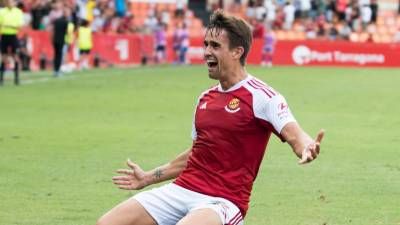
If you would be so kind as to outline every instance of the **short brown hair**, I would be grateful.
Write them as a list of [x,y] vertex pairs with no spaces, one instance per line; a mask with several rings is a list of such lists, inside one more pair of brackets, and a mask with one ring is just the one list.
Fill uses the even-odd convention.
[[240,18],[233,16],[228,15],[222,10],[217,10],[211,15],[209,24],[207,27],[207,32],[215,31],[217,36],[224,29],[227,33],[229,44],[229,48],[231,49],[235,47],[239,47],[240,46],[244,48],[244,52],[240,59],[241,66],[244,66],[246,62],[246,58],[250,49],[252,42],[252,35],[249,24]]

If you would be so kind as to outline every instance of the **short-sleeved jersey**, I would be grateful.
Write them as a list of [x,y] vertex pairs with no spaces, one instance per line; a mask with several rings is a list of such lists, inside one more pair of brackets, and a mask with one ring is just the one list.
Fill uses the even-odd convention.
[[199,98],[196,108],[194,119],[192,135],[194,142],[187,166],[175,181],[176,184],[191,190],[212,196],[222,197],[229,200],[238,206],[244,216],[247,210],[253,183],[256,178],[271,133],[275,133],[284,141],[280,135],[281,131],[286,124],[295,120],[283,96],[261,81],[250,75],[247,78],[225,91],[218,85],[204,92]]
[[5,7],[0,9],[0,26],[1,28],[0,33],[4,35],[15,35],[18,33],[18,29],[23,26],[23,13],[19,8],[15,7],[9,8],[10,7]]

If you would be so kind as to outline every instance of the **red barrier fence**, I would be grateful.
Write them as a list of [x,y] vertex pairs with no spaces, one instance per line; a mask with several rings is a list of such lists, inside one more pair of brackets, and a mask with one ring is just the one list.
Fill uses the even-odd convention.
[[[281,65],[318,66],[356,66],[391,67],[400,67],[400,44],[355,43],[340,41],[278,41],[274,55],[274,65]],[[143,56],[150,58],[154,55],[154,44],[152,35],[122,35],[94,34],[94,47],[91,52],[92,56],[97,55],[103,60],[113,64],[140,64]],[[30,33],[30,45],[34,68],[37,68],[41,56],[46,55],[47,59],[52,59],[53,53],[48,33],[35,31]],[[199,64],[203,63],[203,37],[198,38],[192,38],[190,41],[191,45],[188,51],[188,57],[191,63],[195,64]],[[254,40],[253,45],[248,57],[248,64],[259,64],[261,60],[263,40]],[[172,39],[168,39],[167,56],[169,62],[173,61]],[[75,53],[71,53],[69,58],[73,61],[78,61],[78,54],[76,50]]]

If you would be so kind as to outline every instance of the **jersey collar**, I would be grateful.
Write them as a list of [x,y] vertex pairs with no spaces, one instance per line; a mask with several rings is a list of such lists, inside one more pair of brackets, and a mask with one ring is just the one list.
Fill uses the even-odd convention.
[[231,92],[236,90],[243,86],[248,81],[252,78],[252,75],[248,74],[247,73],[247,77],[243,80],[237,83],[233,86],[226,90],[223,90],[223,89],[220,83],[218,85],[218,91],[221,92]]

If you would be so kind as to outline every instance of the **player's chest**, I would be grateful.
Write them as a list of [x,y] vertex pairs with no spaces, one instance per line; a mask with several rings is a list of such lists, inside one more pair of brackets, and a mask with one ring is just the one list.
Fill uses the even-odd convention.
[[253,114],[252,105],[247,96],[240,96],[228,94],[213,94],[205,96],[201,99],[196,110],[195,121],[197,129],[205,129],[216,128],[234,130],[240,130],[247,126],[248,124],[252,122],[254,118]]

